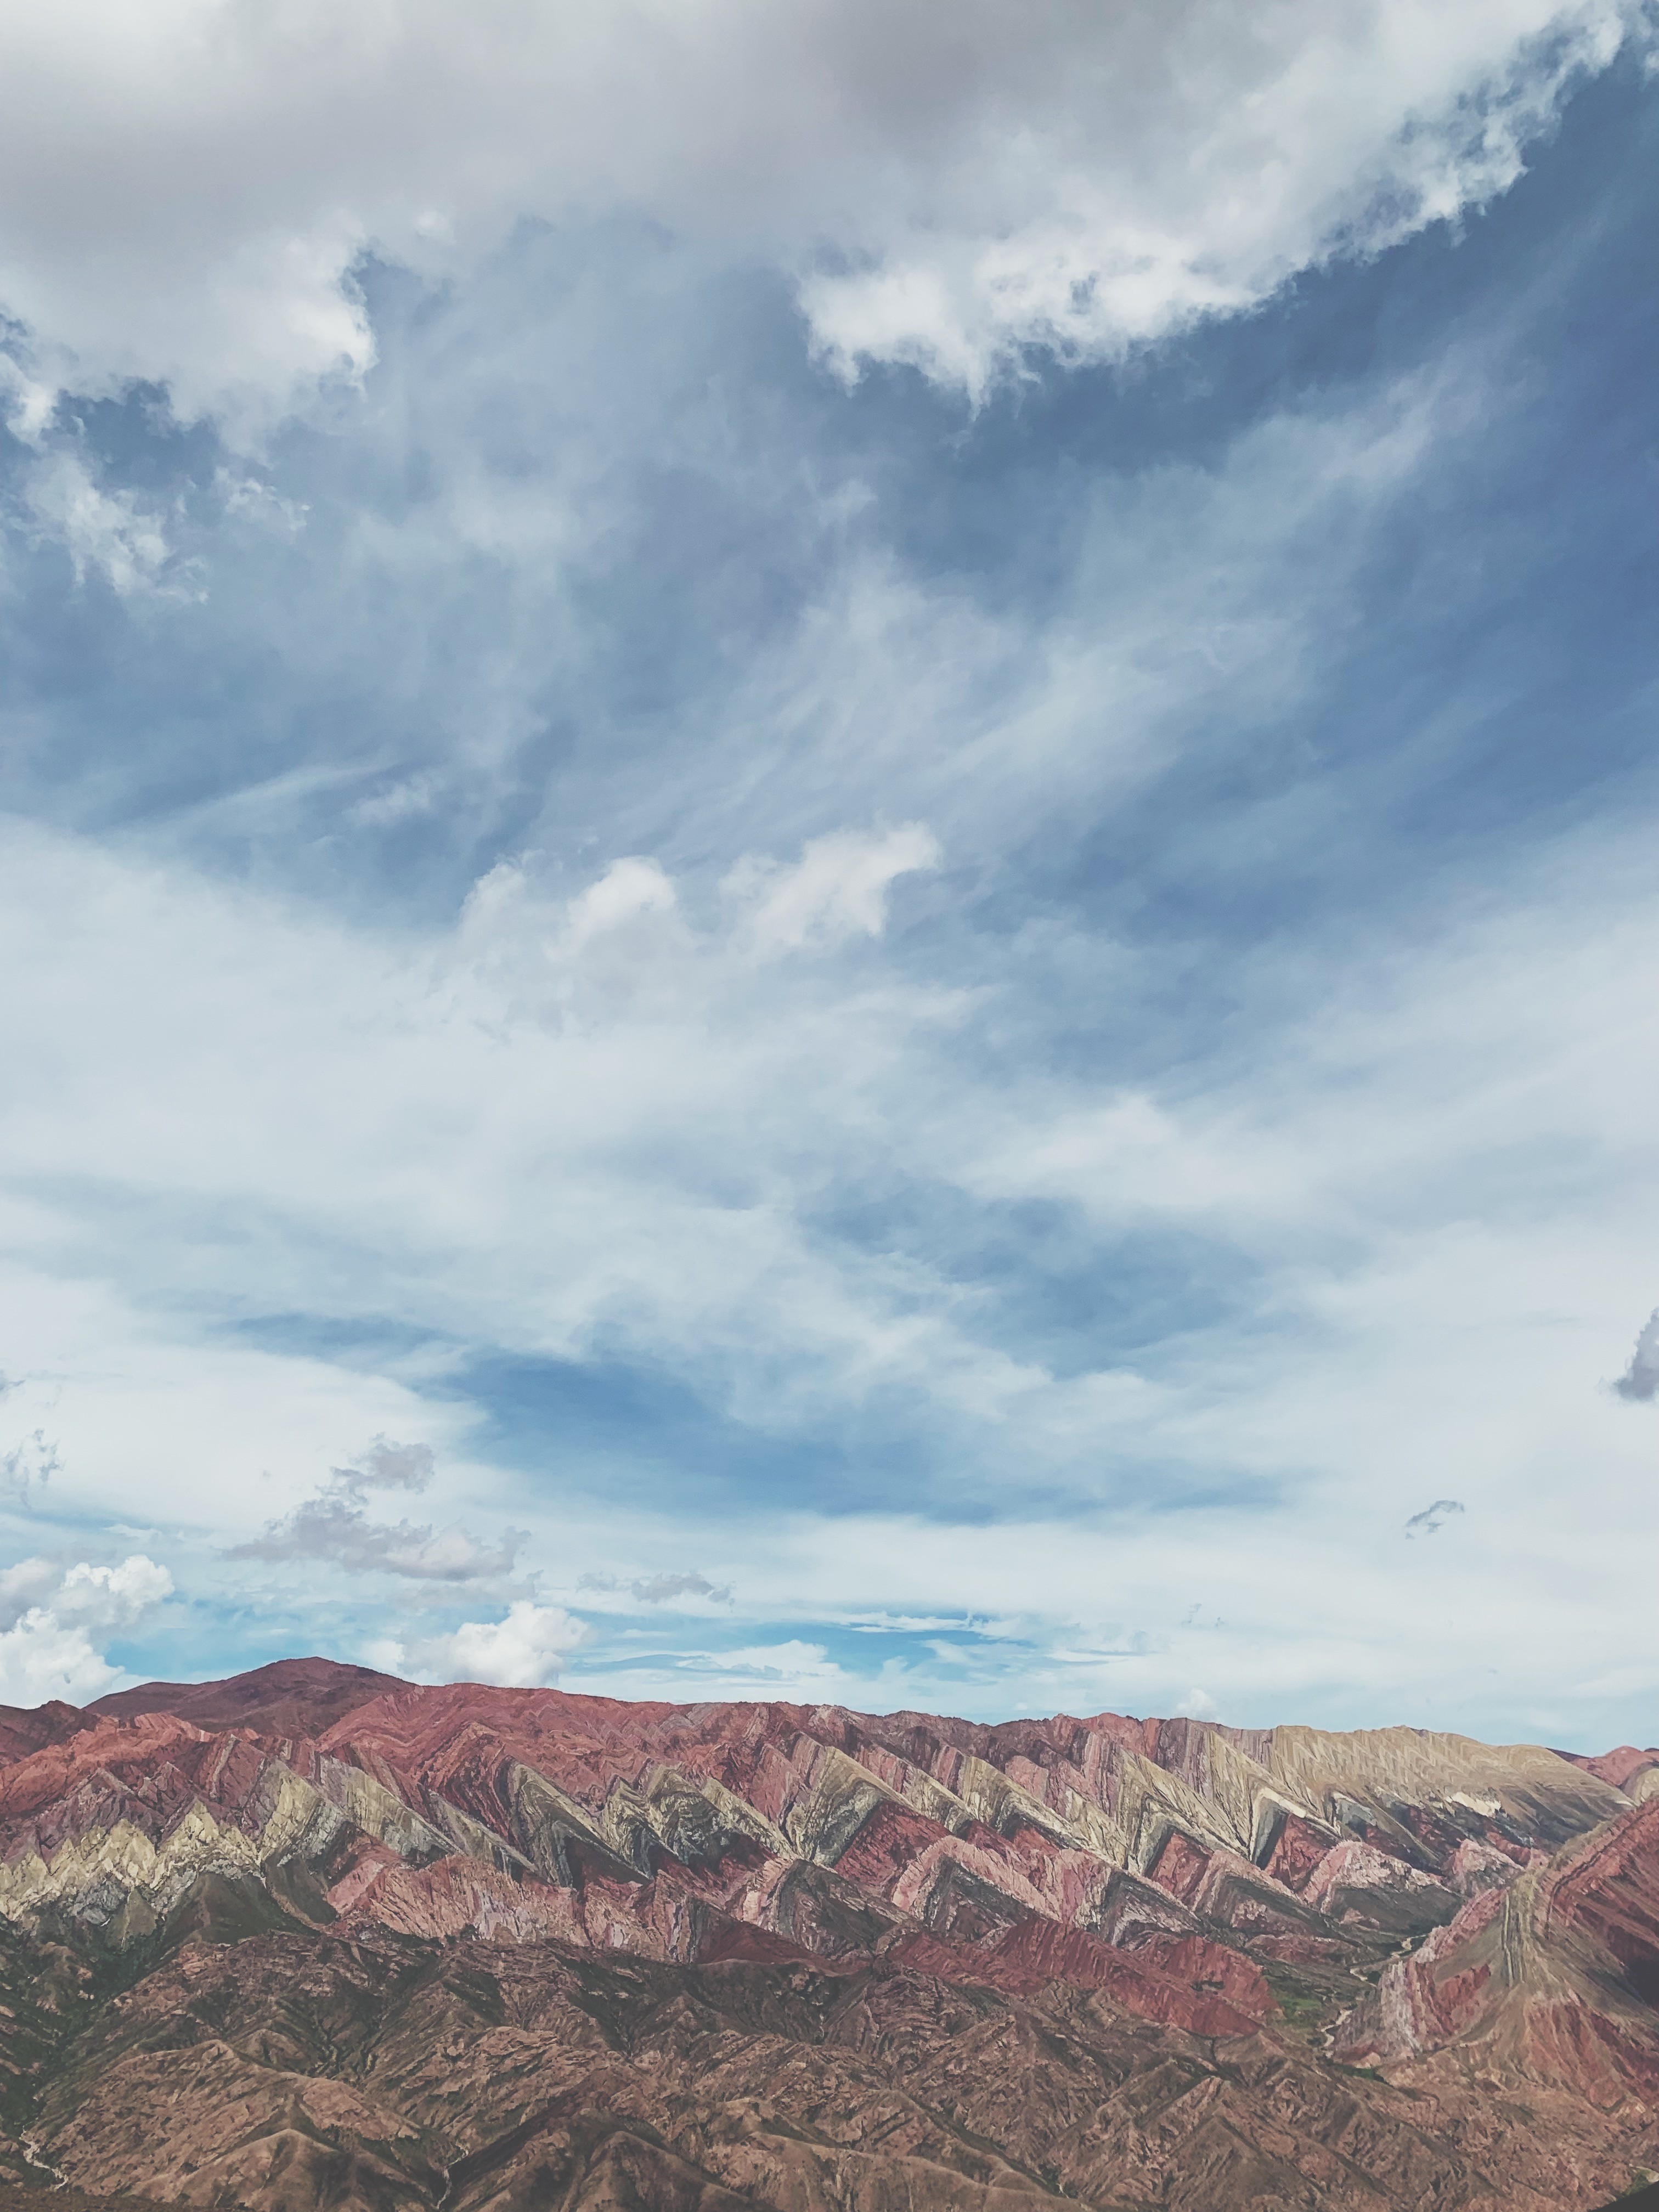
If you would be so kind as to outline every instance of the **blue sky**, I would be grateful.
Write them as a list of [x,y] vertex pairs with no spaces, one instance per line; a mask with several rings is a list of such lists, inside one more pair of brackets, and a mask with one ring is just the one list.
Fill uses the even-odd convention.
[[821,1],[593,12],[399,4],[336,37],[298,1],[255,19],[198,0],[131,18],[82,0],[21,33],[0,174],[0,974],[9,1048],[0,1083],[0,1696],[23,1703],[315,1650],[398,1669],[661,1697],[782,1696],[966,1712],[1184,1711],[1244,1723],[1415,1724],[1589,1746],[1652,1737],[1658,1354],[1627,1367],[1659,1292],[1655,381],[1659,98],[1641,9],[1390,5],[967,9],[942,43],[930,10]]

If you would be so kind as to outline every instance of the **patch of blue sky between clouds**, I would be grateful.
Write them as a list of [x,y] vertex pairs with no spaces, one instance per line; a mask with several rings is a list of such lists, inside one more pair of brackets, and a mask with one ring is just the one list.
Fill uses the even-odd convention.
[[[784,277],[636,225],[532,226],[447,287],[359,264],[376,365],[325,408],[241,453],[206,422],[181,430],[154,389],[60,409],[8,447],[6,932],[16,1077],[7,1113],[5,1418],[62,1462],[9,1512],[16,1546],[69,1564],[143,1510],[178,1593],[118,1646],[131,1668],[208,1673],[313,1644],[431,1670],[479,1655],[614,1693],[796,1695],[977,1711],[1204,1704],[1231,1719],[1411,1720],[1589,1741],[1633,1730],[1646,1683],[1577,1655],[1611,1639],[1648,1492],[1645,1413],[1605,1390],[1653,1296],[1650,1021],[1629,993],[1659,941],[1650,875],[1652,317],[1638,183],[1656,168],[1653,94],[1634,62],[1581,90],[1528,176],[1455,237],[1443,227],[1110,368],[1034,363],[978,409],[905,368],[870,368],[850,391],[814,360]],[[375,1434],[429,1442],[438,1468],[422,1525],[527,1532],[510,1570],[463,1597],[348,1567],[228,1556],[291,1518]],[[593,1594],[694,1575],[732,1596],[669,1616]],[[1408,1516],[1450,1494],[1468,1507],[1429,1547],[1400,1540]]]

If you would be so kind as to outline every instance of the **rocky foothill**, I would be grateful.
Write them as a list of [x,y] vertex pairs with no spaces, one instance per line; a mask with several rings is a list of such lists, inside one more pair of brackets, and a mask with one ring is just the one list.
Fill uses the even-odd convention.
[[1659,2177],[1659,1753],[1625,1748],[1595,1759],[1401,1729],[1344,1735],[1095,1715],[1001,1724],[775,1704],[678,1706],[464,1685],[421,1688],[361,1669],[302,1660],[212,1685],[153,1685],[96,1703],[0,1714],[0,2205],[112,2200],[273,2212],[1036,2212],[1063,2203],[1133,2212],[1587,2212]]

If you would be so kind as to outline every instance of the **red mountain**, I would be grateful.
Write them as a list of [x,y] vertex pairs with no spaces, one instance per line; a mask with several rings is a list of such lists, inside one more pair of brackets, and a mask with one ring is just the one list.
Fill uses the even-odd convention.
[[597,2207],[1029,2212],[1065,2198],[1122,2211],[1398,2207],[1585,2212],[1659,2172],[1659,1812],[1652,1753],[1592,1759],[1400,1729],[1352,1735],[1071,1716],[1000,1725],[784,1705],[665,1706],[462,1685],[428,1689],[315,1660],[0,1717],[0,2151],[12,2178],[252,2212],[322,2207]]

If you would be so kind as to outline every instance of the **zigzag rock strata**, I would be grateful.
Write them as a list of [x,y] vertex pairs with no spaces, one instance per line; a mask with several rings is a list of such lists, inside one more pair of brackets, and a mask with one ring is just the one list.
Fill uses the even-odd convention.
[[1399,1729],[1347,1735],[1092,1716],[1004,1724],[787,1705],[632,1705],[544,1691],[415,1687],[363,1670],[294,1661],[219,1685],[153,1685],[90,1707],[0,1712],[0,2160],[5,2179],[256,2212],[349,2206],[523,2212],[543,2207],[1029,2212],[1064,2199],[1124,2212],[1395,2207],[1588,2212],[1659,2170],[1659,1753],[1626,1748],[1595,1760]]

